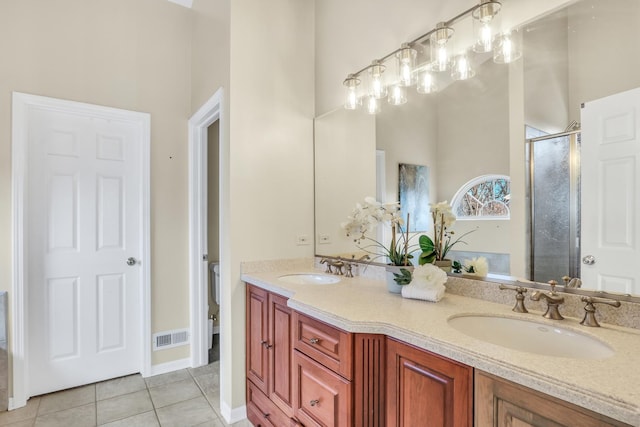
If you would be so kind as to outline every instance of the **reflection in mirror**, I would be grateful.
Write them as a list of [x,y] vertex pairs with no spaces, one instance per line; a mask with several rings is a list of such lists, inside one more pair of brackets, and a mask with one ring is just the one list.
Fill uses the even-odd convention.
[[[449,199],[468,182],[481,175],[496,174],[509,176],[512,181],[509,220],[458,220],[454,226],[455,233],[477,230],[464,238],[468,244],[458,256],[464,259],[476,254],[496,254],[501,261],[489,259],[490,271],[542,282],[553,279],[561,283],[561,276],[583,276],[583,288],[612,290],[616,292],[640,294],[633,284],[640,282],[632,273],[617,274],[622,268],[621,254],[640,241],[637,219],[640,188],[628,178],[640,174],[620,167],[606,169],[612,174],[616,172],[617,189],[597,190],[597,167],[584,168],[586,146],[595,143],[586,134],[589,126],[582,114],[581,104],[596,105],[598,99],[640,86],[640,25],[640,2],[636,0],[583,0],[575,2],[560,2],[568,5],[542,17],[524,19],[523,58],[507,67],[475,57],[477,74],[473,79],[448,84],[435,94],[421,95],[409,87],[407,104],[399,106],[383,105],[381,113],[372,117],[362,110],[348,111],[341,109],[316,119],[316,253],[320,255],[348,255],[358,250],[339,228],[357,201],[372,195],[383,201],[398,201],[398,164],[403,163],[429,166],[429,195],[432,203]],[[569,157],[549,159],[549,152],[526,150],[526,138],[562,132],[574,121],[582,124],[581,142],[572,149],[582,154],[583,174],[576,176],[573,185],[568,164],[579,163]],[[541,183],[531,195],[525,182],[530,178],[527,162],[530,155],[539,156],[536,167],[543,167],[541,159],[555,161],[536,172],[535,179],[558,175],[555,168],[568,169],[564,184],[553,184],[545,190]],[[586,243],[597,238],[598,229],[609,231],[610,247],[618,247],[618,255],[594,255],[596,263],[588,266],[582,263]],[[601,222],[585,226],[585,211],[599,211],[616,224],[627,224],[627,228],[604,229]],[[582,194],[600,194],[602,200],[592,208],[579,210],[578,182],[582,183]],[[553,212],[556,207],[567,212],[562,220]],[[537,134],[525,135],[525,126],[539,130]],[[604,267],[606,257],[613,258],[613,267]],[[514,2],[509,7],[525,7],[526,2]],[[553,229],[541,224],[545,218]],[[562,151],[551,143],[551,151]],[[624,134],[623,129],[616,129],[616,135]],[[581,215],[583,232],[579,236]],[[534,260],[535,252],[543,256]],[[565,222],[566,228],[558,229]]]

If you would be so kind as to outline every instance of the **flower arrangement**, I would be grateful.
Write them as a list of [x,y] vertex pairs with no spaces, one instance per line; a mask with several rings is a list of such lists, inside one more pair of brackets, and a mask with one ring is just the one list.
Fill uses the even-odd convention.
[[434,238],[432,239],[426,235],[422,235],[419,239],[419,245],[422,251],[419,257],[419,265],[445,260],[448,253],[456,244],[465,242],[460,239],[475,230],[471,230],[452,241],[452,237],[455,233],[451,228],[456,220],[451,207],[446,200],[435,204],[430,205],[434,228]]
[[[355,208],[348,217],[348,221],[340,225],[346,232],[347,236],[353,236],[356,243],[364,252],[374,255],[374,259],[386,256],[391,264],[397,266],[406,266],[411,265],[409,260],[413,257],[412,253],[418,248],[409,244],[409,233],[408,228],[409,216],[407,216],[407,230],[402,229],[404,222],[400,215],[400,207],[399,202],[384,204],[371,197],[366,197],[363,204],[357,203]],[[373,230],[378,223],[388,223],[391,228],[391,242],[386,245],[365,234]],[[368,245],[360,246],[363,241],[369,241]]]

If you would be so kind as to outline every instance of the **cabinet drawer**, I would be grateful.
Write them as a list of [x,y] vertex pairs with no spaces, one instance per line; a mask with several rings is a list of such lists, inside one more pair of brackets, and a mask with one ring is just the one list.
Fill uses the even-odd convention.
[[294,312],[294,348],[298,350],[349,380],[353,379],[352,353],[352,347],[353,343],[352,334],[342,331],[325,323],[306,316],[298,312]]
[[294,402],[296,418],[306,427],[346,427],[352,425],[352,392],[351,383],[298,351],[294,351],[294,369],[296,382]]
[[247,380],[247,406],[248,418],[255,426],[276,427],[295,425],[292,420],[288,417],[257,387],[251,381]]

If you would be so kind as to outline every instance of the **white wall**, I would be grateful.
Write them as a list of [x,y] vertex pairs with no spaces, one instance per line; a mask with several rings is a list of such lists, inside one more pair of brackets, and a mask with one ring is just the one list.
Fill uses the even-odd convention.
[[[612,0],[605,2],[594,0],[586,0],[571,7],[571,17],[568,24],[569,64],[569,95],[569,119],[580,122],[580,104],[640,86],[640,25],[640,3],[636,0]],[[598,16],[597,20],[592,18],[594,11]],[[615,45],[610,41],[615,39]],[[591,64],[586,66],[578,64]]]
[[243,405],[245,400],[245,306],[245,286],[240,280],[240,261],[310,257],[314,254],[313,245],[299,246],[295,244],[295,234],[313,235],[313,129],[314,105],[314,25],[312,0],[232,0],[231,5],[231,30],[229,184],[228,200],[223,197],[223,227],[228,231],[226,243],[231,263],[222,273],[230,280],[223,285],[229,292],[223,295],[221,358],[223,371],[231,374],[230,378],[221,378],[221,392],[223,403],[233,408]]
[[316,241],[317,253],[321,255],[340,255],[349,259],[353,254],[358,257],[362,255],[354,244],[353,237],[347,237],[341,225],[354,208],[357,202],[362,202],[366,196],[376,197],[376,170],[375,165],[376,147],[375,116],[367,114],[364,110],[349,111],[342,108],[316,119],[314,124],[315,134],[315,186],[316,232],[329,237],[330,243],[321,244],[318,236]]

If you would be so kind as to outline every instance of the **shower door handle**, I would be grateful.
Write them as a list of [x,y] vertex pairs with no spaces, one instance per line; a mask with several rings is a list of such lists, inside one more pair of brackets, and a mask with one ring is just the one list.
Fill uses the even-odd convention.
[[588,265],[594,265],[596,261],[595,257],[592,255],[587,255],[582,258],[582,260],[583,264]]

